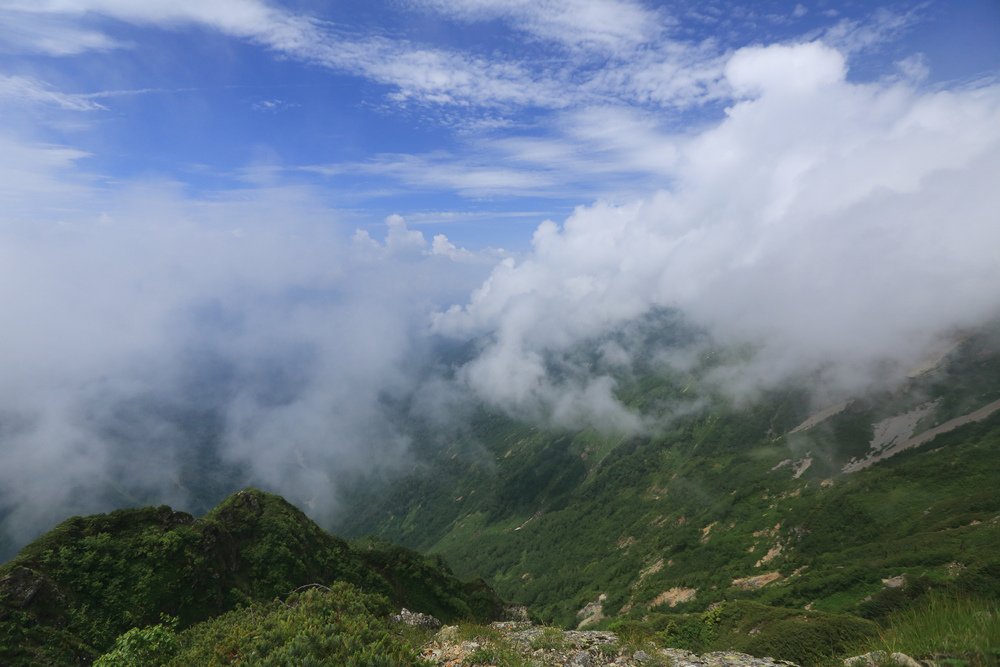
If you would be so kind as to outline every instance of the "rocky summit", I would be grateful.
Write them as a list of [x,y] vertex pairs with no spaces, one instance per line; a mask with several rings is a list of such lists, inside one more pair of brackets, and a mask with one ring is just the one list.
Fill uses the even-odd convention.
[[656,648],[650,645],[636,645],[621,639],[616,633],[608,631],[565,630],[535,625],[529,622],[502,621],[479,627],[444,626],[422,649],[421,657],[440,667],[465,667],[475,665],[521,664],[526,666],[595,667],[613,666],[626,667],[756,667],[797,666],[791,662],[769,658],[760,658],[737,652],[711,652],[700,655],[682,649]]

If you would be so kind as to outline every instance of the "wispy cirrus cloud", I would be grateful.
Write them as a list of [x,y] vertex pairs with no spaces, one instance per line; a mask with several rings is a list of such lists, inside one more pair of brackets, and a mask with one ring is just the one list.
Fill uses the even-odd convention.
[[[329,23],[254,0],[229,0],[217,3],[152,1],[136,3],[102,0],[20,2],[15,0],[3,8],[7,32],[0,31],[0,37],[45,21],[95,31],[101,17],[138,25],[171,28],[186,24],[207,27],[240,39],[249,40],[281,54],[374,81],[392,89],[388,96],[397,103],[419,103],[436,105],[533,107],[551,109],[624,98],[642,104],[685,106],[718,96],[714,83],[721,77],[720,63],[713,49],[666,40],[655,40],[666,25],[662,14],[625,0],[577,0],[535,3],[503,2],[468,2],[446,5],[430,0],[416,4],[465,20],[485,20],[493,16],[506,18],[522,30],[556,45],[574,45],[580,54],[603,58],[609,52],[629,56],[594,65],[587,60],[553,61],[541,66],[519,57],[437,48],[379,35],[349,33]],[[107,48],[119,42],[103,32],[104,39],[93,42],[95,48]],[[86,49],[88,42],[80,39],[67,54]],[[8,38],[8,48],[19,43]]]
[[[429,46],[406,38],[346,30],[330,22],[257,0],[229,0],[207,3],[194,0],[147,0],[139,3],[122,0],[37,1],[9,0],[0,8],[3,18],[0,39],[8,49],[33,49],[57,56],[127,46],[127,42],[114,37],[106,20],[170,29],[191,24],[263,46],[281,55],[370,80],[389,88],[388,99],[397,105],[418,104],[459,107],[556,110],[582,106],[625,104],[662,109],[682,109],[727,99],[729,92],[722,69],[730,50],[711,39],[683,39],[669,32],[675,20],[663,11],[632,0],[455,0],[408,0],[409,7],[466,22],[501,20],[539,42],[542,51],[569,49],[569,56],[527,60],[523,54]],[[824,32],[823,37],[846,53],[863,50],[890,38],[911,23],[914,15],[879,10],[867,24],[845,19]],[[63,52],[48,43],[43,25],[76,32],[66,38]],[[469,120],[441,117],[442,122],[469,126]]]
[[616,54],[629,51],[660,36],[669,22],[664,12],[653,10],[633,0],[409,0],[410,6],[436,12],[454,19],[471,22],[499,19],[506,21],[519,31],[541,41],[554,42],[569,48]]
[[0,33],[9,48],[29,48],[55,55],[69,55],[88,49],[88,43],[103,49],[118,42],[104,33],[90,31],[105,37],[100,40],[76,40],[75,46],[62,52],[54,51],[38,41],[27,43],[14,37],[29,32],[41,22],[60,22],[68,26],[104,17],[138,25],[171,28],[184,24],[208,27],[233,37],[249,40],[284,55],[346,73],[358,75],[393,88],[392,99],[433,104],[468,105],[511,104],[521,106],[559,107],[566,104],[565,88],[546,74],[531,71],[518,62],[484,58],[473,54],[419,46],[406,41],[340,31],[328,23],[254,0],[230,0],[208,3],[187,0],[173,1],[154,0],[138,3],[109,0],[19,2],[15,0],[2,7],[5,27]]
[[108,51],[121,48],[126,45],[101,31],[90,27],[80,25],[75,17],[57,14],[32,11],[30,7],[24,10],[20,9],[24,4],[0,3],[3,19],[0,23],[0,52],[26,53],[62,57],[72,56],[87,52],[98,51]]
[[678,145],[685,136],[665,130],[654,115],[626,106],[606,106],[560,112],[546,125],[542,134],[508,134],[496,137],[470,137],[454,151],[437,151],[414,154],[382,154],[365,161],[286,167],[286,171],[312,173],[331,178],[362,174],[390,179],[403,187],[419,190],[443,189],[467,198],[534,196],[572,198],[636,194],[662,185],[677,169]]
[[0,73],[0,103],[52,105],[63,109],[77,111],[90,111],[101,110],[106,108],[88,95],[67,93],[60,91],[45,83],[34,78],[19,76],[6,76]]
[[435,152],[426,154],[383,154],[365,162],[322,165],[310,165],[293,168],[298,171],[309,172],[327,176],[337,176],[349,173],[372,174],[391,178],[407,185],[419,188],[443,188],[471,198],[500,194],[508,196],[537,193],[545,190],[559,182],[548,169],[510,168],[462,157],[446,152]]
[[920,9],[914,8],[904,11],[892,11],[880,7],[862,22],[856,19],[841,19],[828,28],[818,32],[816,36],[849,56],[884,45],[890,42],[912,26],[920,19]]

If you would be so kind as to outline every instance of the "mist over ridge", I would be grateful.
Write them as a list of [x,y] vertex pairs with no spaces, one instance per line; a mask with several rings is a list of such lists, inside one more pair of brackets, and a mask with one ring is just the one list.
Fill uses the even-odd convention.
[[[196,189],[165,175],[122,178],[89,166],[90,152],[44,141],[43,133],[25,125],[0,132],[4,214],[0,219],[0,303],[6,320],[0,339],[0,515],[8,544],[21,544],[65,515],[106,510],[126,500],[206,508],[230,489],[252,483],[280,493],[324,522],[337,513],[336,476],[375,470],[388,475],[413,464],[410,437],[397,406],[405,403],[444,430],[479,405],[546,427],[636,433],[656,429],[669,414],[637,414],[615,394],[637,360],[627,332],[666,311],[700,333],[688,346],[664,346],[657,363],[684,371],[707,345],[751,349],[743,362],[714,369],[709,381],[726,395],[740,400],[794,377],[814,374],[819,402],[842,400],[875,387],[892,387],[944,340],[1000,316],[1000,85],[992,79],[925,86],[918,66],[866,82],[851,79],[849,48],[830,39],[803,39],[737,48],[712,57],[718,66],[704,95],[725,105],[722,114],[680,129],[657,110],[622,108],[598,94],[563,112],[577,141],[600,154],[628,153],[624,174],[642,165],[641,194],[630,190],[583,199],[565,219],[534,219],[530,246],[520,252],[461,245],[410,222],[407,209],[386,217],[383,229],[358,229],[347,208],[330,205],[322,186],[292,182],[270,165],[249,172],[245,186]],[[564,168],[559,141],[524,135],[501,145],[525,165],[556,172]],[[534,33],[563,35],[561,23],[523,19]],[[618,35],[598,32],[590,40],[604,49],[624,49]],[[482,195],[483,183],[464,180],[453,187]],[[620,146],[596,130],[610,118]],[[595,359],[580,361],[579,349],[595,342]]]

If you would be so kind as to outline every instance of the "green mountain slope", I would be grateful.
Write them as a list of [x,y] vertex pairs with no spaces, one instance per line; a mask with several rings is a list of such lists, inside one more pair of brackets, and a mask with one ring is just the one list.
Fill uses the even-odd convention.
[[459,582],[441,562],[383,542],[370,541],[354,546],[325,532],[281,497],[247,489],[233,495],[201,519],[163,507],[116,511],[111,514],[70,518],[23,549],[15,559],[0,568],[0,665],[83,664],[110,647],[117,636],[130,628],[157,624],[164,613],[176,618],[181,629],[243,605],[283,598],[303,584],[340,582],[445,620],[494,618],[501,612],[501,602],[485,584]]
[[645,415],[701,392],[700,408],[672,418],[653,435],[624,438],[587,431],[552,431],[483,411],[467,434],[444,445],[425,445],[424,460],[431,460],[388,488],[369,483],[354,490],[350,518],[339,528],[347,534],[371,533],[446,557],[459,574],[483,576],[507,599],[527,605],[544,618],[572,627],[586,618],[640,617],[652,611],[693,612],[723,600],[750,600],[771,605],[850,613],[877,619],[937,588],[1000,596],[1000,412],[983,411],[964,426],[959,418],[1000,401],[1000,328],[966,337],[939,365],[915,375],[899,389],[871,393],[820,414],[809,406],[808,378],[737,403],[707,389],[703,380],[724,352],[709,350],[687,377],[648,371],[623,380],[618,396]]

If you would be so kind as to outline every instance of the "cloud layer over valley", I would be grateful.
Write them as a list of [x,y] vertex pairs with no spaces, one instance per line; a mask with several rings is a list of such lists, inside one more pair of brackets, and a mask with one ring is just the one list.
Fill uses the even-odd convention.
[[[394,38],[389,30],[354,29],[254,0],[211,3],[82,2],[0,3],[0,45],[38,59],[0,72],[0,238],[0,516],[8,543],[20,544],[63,517],[141,501],[205,507],[233,488],[250,483],[276,490],[326,520],[336,513],[338,476],[358,471],[393,471],[412,464],[405,406],[446,425],[477,404],[549,426],[633,432],[654,428],[671,414],[636,414],[617,398],[619,383],[638,361],[628,336],[613,336],[660,312],[676,312],[714,344],[754,350],[746,362],[716,369],[711,382],[734,398],[811,373],[826,399],[898,382],[941,339],[1000,315],[1000,87],[994,76],[931,82],[925,56],[907,52],[874,75],[854,76],[855,55],[880,45],[915,19],[881,12],[863,25],[841,18],[791,39],[718,41],[683,36],[688,16],[631,0],[545,2],[408,0],[398,5],[408,22],[440,21],[472,31],[500,23],[505,31],[492,52]],[[379,88],[355,106],[384,118],[399,110],[431,138],[391,137],[361,151],[354,118],[315,127],[315,139],[348,146],[331,160],[308,146],[292,157],[272,147],[292,125],[259,138],[253,157],[210,166],[191,158],[162,168],[173,147],[168,139],[133,164],[110,161],[109,125],[168,87],[62,88],[48,60],[141,49],[115,29],[176,31],[191,25],[292,62]],[[532,239],[508,251],[434,230],[436,218],[500,225],[530,219]],[[237,102],[258,115],[304,114],[309,104],[241,92]],[[700,348],[662,354],[661,363],[684,371]],[[511,34],[529,43],[525,54],[499,56]],[[577,353],[589,345],[600,349],[585,362]],[[803,19],[798,7],[775,24]],[[234,112],[226,124],[251,123]]]

